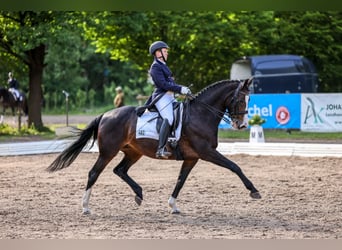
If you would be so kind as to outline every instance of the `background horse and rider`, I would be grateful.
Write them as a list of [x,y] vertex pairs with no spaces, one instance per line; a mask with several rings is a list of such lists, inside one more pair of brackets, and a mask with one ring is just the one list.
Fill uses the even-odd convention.
[[[178,154],[174,153],[169,159],[183,161],[175,187],[168,201],[172,213],[180,213],[175,203],[179,193],[192,169],[200,159],[230,170],[236,174],[250,192],[251,197],[257,199],[261,198],[260,194],[238,165],[217,151],[218,141],[218,125],[227,114],[234,129],[243,129],[247,127],[247,114],[249,86],[252,80],[248,79],[243,81],[223,80],[210,85],[189,99],[184,101],[183,119],[181,136],[177,144]],[[95,118],[85,129],[80,132],[79,138],[61,153],[50,165],[47,170],[51,172],[66,168],[73,162],[93,136],[93,143],[97,140],[99,155],[88,176],[88,180],[82,202],[83,208],[83,213],[90,213],[89,202],[92,188],[101,173],[108,164],[121,150],[124,154],[123,159],[112,171],[128,184],[135,194],[135,202],[140,205],[143,199],[142,187],[128,175],[128,171],[143,155],[156,159],[155,153],[159,142],[155,139],[143,138],[137,139],[136,133],[138,116],[136,107],[130,106],[125,106],[107,112]],[[168,150],[175,152],[168,144]]]
[[21,98],[17,100],[13,95],[7,88],[1,87],[0,88],[0,103],[3,108],[2,109],[2,115],[6,115],[6,109],[10,108],[11,110],[12,115],[15,116],[16,112],[22,112],[26,117],[28,114],[28,105],[26,95],[22,92],[20,92]]

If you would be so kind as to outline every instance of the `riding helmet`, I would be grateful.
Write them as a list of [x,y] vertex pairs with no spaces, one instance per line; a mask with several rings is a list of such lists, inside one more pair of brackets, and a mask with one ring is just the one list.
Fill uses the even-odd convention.
[[150,45],[149,52],[151,55],[154,55],[155,51],[156,51],[163,48],[169,48],[169,47],[165,42],[161,41],[156,41],[154,42]]

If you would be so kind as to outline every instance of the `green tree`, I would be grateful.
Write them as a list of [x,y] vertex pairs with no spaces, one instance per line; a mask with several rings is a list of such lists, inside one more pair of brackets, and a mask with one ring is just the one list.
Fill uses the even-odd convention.
[[273,50],[279,52],[297,54],[305,56],[312,60],[316,67],[319,73],[321,81],[320,91],[327,92],[342,92],[342,57],[342,13],[335,11],[322,12],[318,11],[308,11],[304,12],[275,12],[276,19],[280,19],[278,27],[278,40]]
[[217,80],[228,77],[229,71],[229,63],[235,59],[240,46],[240,41],[245,39],[246,33],[236,28],[235,23],[231,20],[234,16],[229,13],[219,12],[180,12],[162,11],[160,12],[106,12],[100,13],[101,17],[95,18],[85,26],[87,37],[93,40],[93,44],[97,47],[97,52],[110,53],[112,59],[126,61],[130,61],[134,64],[141,70],[141,74],[146,77],[149,67],[153,59],[148,53],[149,45],[156,40],[163,40],[169,44],[171,48],[169,59],[169,64],[173,71],[178,82],[185,85],[194,84],[194,89],[199,89]]
[[0,11],[0,57],[8,59],[12,58],[15,59],[15,64],[22,68],[24,65],[28,73],[29,84],[28,88],[29,92],[29,114],[28,121],[29,125],[33,125],[38,129],[43,127],[41,116],[41,107],[43,94],[42,89],[43,72],[45,65],[45,58],[48,51],[48,47],[52,44],[61,44],[66,47],[71,44],[66,44],[68,32],[73,31],[77,31],[78,27],[77,25],[79,16],[78,13],[66,12],[42,11],[44,12],[22,11],[14,12]]
[[152,88],[148,83],[148,71],[153,58],[148,53],[149,45],[156,40],[163,40],[171,46],[168,64],[172,70],[179,84],[188,85],[193,84],[192,91],[197,91],[211,83],[229,77],[231,64],[239,57],[247,55],[286,53],[303,55],[312,60],[317,67],[322,83],[321,90],[327,92],[342,91],[341,53],[342,49],[341,41],[342,23],[341,13],[336,11],[323,12],[317,11],[293,12],[263,11],[152,11],[137,12],[133,11],[71,12],[45,11],[41,12],[23,11],[14,12],[0,11],[0,65],[6,74],[0,74],[0,82],[7,82],[7,71],[13,71],[23,87],[29,90],[29,123],[39,128],[43,126],[41,118],[41,101],[44,93],[49,102],[48,107],[59,107],[63,101],[62,89],[71,93],[70,99],[73,106],[83,105],[77,101],[76,92],[87,93],[87,103],[94,105],[102,105],[110,101],[110,92],[118,85],[124,86],[126,100],[133,103],[137,94],[147,94]]
[[63,107],[64,103],[64,97],[63,90],[68,92],[70,95],[69,100],[77,106],[81,106],[84,105],[77,96],[79,90],[86,92],[90,85],[89,79],[87,74],[82,66],[82,62],[89,53],[93,54],[95,50],[88,49],[88,44],[82,40],[81,33],[79,32],[66,32],[64,37],[65,41],[60,41],[60,43],[54,43],[49,46],[48,53],[45,58],[46,66],[44,69],[43,86],[45,100],[48,103],[53,101],[51,97],[50,93],[56,92],[58,101],[57,102],[57,107]]
[[259,11],[255,12],[242,12],[239,19],[247,24],[250,37],[254,37],[253,44],[256,49],[253,53],[258,54],[296,54],[307,57],[314,63],[319,73],[321,83],[319,91],[328,92],[342,92],[342,73],[341,69],[342,61],[341,57],[342,51],[341,36],[342,38],[342,25],[341,12],[333,11],[324,12],[318,11]]
[[210,11],[204,12],[182,11],[159,11],[157,12],[102,12],[85,26],[87,37],[92,40],[98,52],[109,53],[113,59],[129,61],[137,65],[145,74],[152,60],[148,53],[148,47],[155,40],[163,40],[169,44],[171,48],[168,63],[173,71],[178,82],[187,85],[193,82],[195,91],[219,79],[229,77],[231,63],[240,56],[249,55],[287,53],[305,56],[312,60],[316,66],[321,77],[323,91],[341,91],[341,31],[341,13],[332,11],[328,12],[311,11],[301,12],[249,11],[228,12],[224,11],[216,12]]

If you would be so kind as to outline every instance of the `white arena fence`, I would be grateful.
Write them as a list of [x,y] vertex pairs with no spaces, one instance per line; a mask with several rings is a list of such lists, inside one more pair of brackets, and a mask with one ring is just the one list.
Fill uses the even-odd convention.
[[[225,142],[221,142],[218,146],[218,151],[225,155],[241,154],[258,155],[285,156],[323,157],[342,157],[342,144],[322,144],[300,143],[260,143],[238,142],[229,143]],[[48,140],[46,141],[25,142],[15,143],[0,143],[0,156],[30,155],[54,153],[61,153],[65,148],[71,144],[74,140]],[[98,148],[96,142],[90,150],[91,140],[82,152],[98,152]]]

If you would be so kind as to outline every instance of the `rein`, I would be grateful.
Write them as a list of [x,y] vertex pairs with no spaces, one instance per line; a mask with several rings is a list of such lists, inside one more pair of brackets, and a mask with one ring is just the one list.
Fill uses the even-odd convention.
[[233,101],[233,112],[230,113],[229,111],[222,111],[198,99],[191,95],[190,98],[191,98],[195,101],[196,101],[203,106],[209,111],[217,117],[223,120],[227,123],[229,123],[233,120],[235,116],[239,115],[243,115],[248,113],[248,111],[240,112],[238,110],[237,105],[240,101],[238,99],[238,95],[243,85],[242,86],[242,81],[239,86],[237,88],[234,93],[234,95],[231,101],[231,104]]
[[[200,100],[193,99],[202,105],[209,111],[217,117],[221,119],[222,118],[226,123],[230,123],[231,121],[231,114],[229,112],[225,111],[224,112],[218,109],[217,109],[210,105]],[[228,118],[226,117],[227,115],[228,117]]]

